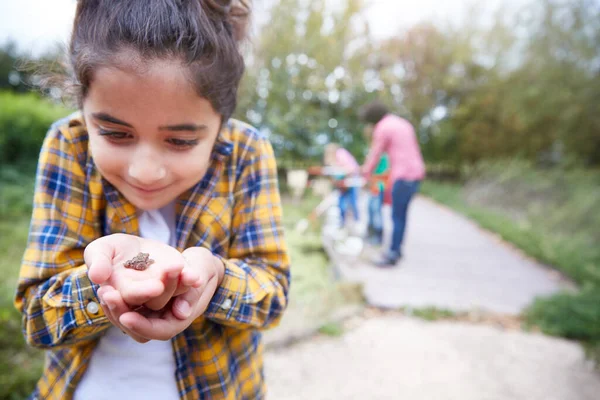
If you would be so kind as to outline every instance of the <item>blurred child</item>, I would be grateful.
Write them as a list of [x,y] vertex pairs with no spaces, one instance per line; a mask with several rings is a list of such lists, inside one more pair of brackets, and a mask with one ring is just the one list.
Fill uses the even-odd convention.
[[358,204],[359,187],[355,186],[348,186],[344,183],[348,177],[357,177],[360,167],[356,160],[349,151],[334,143],[331,143],[325,146],[324,159],[324,164],[328,167],[333,168],[337,170],[333,177],[337,187],[340,192],[339,205],[341,216],[341,226],[345,226],[348,209],[352,212],[354,221],[358,221],[359,217]]
[[377,246],[383,244],[383,222],[382,209],[384,202],[384,198],[386,187],[386,182],[388,178],[389,166],[389,161],[387,155],[383,154],[377,166],[374,171],[369,184],[368,219],[367,239],[368,243]]

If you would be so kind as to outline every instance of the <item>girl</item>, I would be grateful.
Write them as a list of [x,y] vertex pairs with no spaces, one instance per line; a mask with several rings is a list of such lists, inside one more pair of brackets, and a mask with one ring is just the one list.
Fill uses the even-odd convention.
[[324,157],[324,163],[327,167],[331,167],[339,170],[338,174],[334,175],[334,179],[340,192],[339,205],[341,221],[341,228],[345,226],[348,206],[350,207],[354,221],[359,221],[359,216],[358,205],[359,187],[353,186],[348,187],[343,184],[346,177],[353,177],[357,175],[360,170],[360,167],[356,160],[349,151],[335,143],[330,143],[325,146]]
[[31,398],[54,399],[262,399],[265,394],[262,367],[261,330],[277,325],[286,306],[290,275],[286,245],[283,238],[275,161],[270,143],[252,127],[231,119],[244,66],[237,44],[243,37],[249,11],[248,2],[219,0],[79,0],[69,50],[72,85],[81,111],[51,126],[40,154],[30,235],[21,270],[15,303],[23,316],[24,335],[30,345],[47,350],[44,371]]

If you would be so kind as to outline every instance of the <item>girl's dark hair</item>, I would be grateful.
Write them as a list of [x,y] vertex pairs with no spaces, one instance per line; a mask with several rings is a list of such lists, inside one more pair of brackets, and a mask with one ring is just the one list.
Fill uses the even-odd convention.
[[385,104],[378,100],[376,100],[363,106],[359,111],[359,117],[361,120],[371,124],[377,124],[383,117],[389,113],[389,109]]
[[244,71],[244,63],[238,44],[245,38],[250,12],[250,0],[78,0],[68,56],[69,83],[70,92],[81,108],[98,67],[123,63],[125,57],[136,62],[135,67],[142,69],[148,61],[169,59],[181,62],[188,70],[190,80],[194,85],[199,96],[208,99],[216,112],[223,116],[223,121],[227,120],[235,110],[238,86]]

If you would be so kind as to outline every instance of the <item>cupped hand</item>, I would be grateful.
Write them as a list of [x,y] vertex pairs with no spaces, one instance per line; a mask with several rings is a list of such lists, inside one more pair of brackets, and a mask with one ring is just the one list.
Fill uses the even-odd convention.
[[[84,254],[90,280],[101,286],[107,285],[116,290],[127,305],[131,307],[144,306],[152,310],[159,310],[165,307],[172,297],[186,291],[191,287],[198,286],[199,275],[189,268],[184,269],[186,261],[182,254],[176,249],[161,242],[126,234],[113,234],[95,240],[86,247]],[[132,259],[140,253],[148,253],[151,263],[145,270],[138,270],[125,267],[125,262]]]
[[209,250],[199,247],[195,247],[186,250],[182,254],[188,262],[186,268],[192,276],[194,272],[199,276],[198,285],[189,287],[187,291],[173,298],[169,306],[160,311],[130,310],[126,306],[118,290],[108,290],[104,295],[104,301],[111,310],[109,319],[138,341],[149,340],[169,340],[190,326],[192,322],[204,313],[223,278],[225,268],[223,262],[214,256]]

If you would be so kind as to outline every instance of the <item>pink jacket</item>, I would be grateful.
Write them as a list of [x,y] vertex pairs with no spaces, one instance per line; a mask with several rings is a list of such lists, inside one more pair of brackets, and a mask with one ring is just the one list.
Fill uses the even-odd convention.
[[359,164],[349,151],[343,148],[339,148],[336,152],[336,162],[345,172],[350,173],[358,173],[360,168]]
[[425,167],[413,126],[407,120],[391,114],[387,114],[380,122],[375,125],[373,133],[373,142],[365,163],[363,167],[363,172],[370,175],[374,169],[381,156],[385,152],[388,154],[390,163],[390,180],[393,182],[400,179],[409,181],[422,180],[425,176]]

